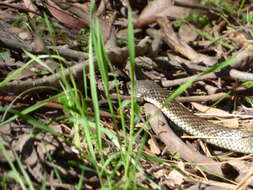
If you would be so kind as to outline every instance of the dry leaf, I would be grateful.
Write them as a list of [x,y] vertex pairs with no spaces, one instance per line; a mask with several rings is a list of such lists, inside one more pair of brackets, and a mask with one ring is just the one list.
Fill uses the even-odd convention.
[[172,184],[173,182],[173,186],[177,186],[182,184],[183,183],[185,178],[180,172],[176,170],[172,170],[169,174],[168,177],[168,181],[169,179]]
[[150,145],[150,151],[154,154],[159,155],[161,152],[158,145],[157,144],[154,140],[153,138],[152,138],[148,140],[148,144]]
[[[38,12],[38,10],[36,6],[37,5],[33,5],[35,4],[30,0],[23,0],[24,3],[26,8],[28,8],[28,9],[33,11],[34,12]],[[30,13],[28,14],[32,15],[34,14]]]
[[80,30],[82,28],[87,28],[87,24],[83,22],[79,19],[71,15],[64,11],[59,7],[52,1],[51,0],[47,0],[47,4],[45,4],[45,5],[53,16],[60,22],[64,24],[68,27],[72,29],[75,29]]
[[226,117],[230,116],[233,117],[233,115],[223,110],[217,108],[213,108],[199,104],[194,102],[195,103],[191,103],[193,107],[197,109],[198,111],[202,112],[201,115],[212,115],[217,117],[222,123],[222,125],[229,127],[237,128],[239,125],[239,123],[238,118],[223,118],[221,117]]
[[192,29],[189,25],[185,24],[184,24],[179,28],[179,32],[178,34],[180,38],[181,39],[186,42],[190,42],[195,40],[197,38],[198,34],[197,32]]
[[[142,27],[144,26],[152,23],[159,17],[167,16],[173,18],[178,18],[189,15],[190,14],[194,12],[200,12],[199,10],[187,8],[176,6],[173,5],[173,1],[171,0],[155,0],[148,4],[146,8],[142,11],[139,17],[136,21],[135,26],[138,27]],[[196,3],[195,4],[199,2],[198,0],[182,0],[179,2],[194,3]]]
[[192,102],[194,103],[191,103],[193,107],[197,109],[198,111],[203,112],[205,113],[203,114],[214,115],[219,115],[217,116],[223,115],[227,116],[231,115],[231,114],[223,110],[216,108],[209,107],[204,105],[202,105],[198,103]]

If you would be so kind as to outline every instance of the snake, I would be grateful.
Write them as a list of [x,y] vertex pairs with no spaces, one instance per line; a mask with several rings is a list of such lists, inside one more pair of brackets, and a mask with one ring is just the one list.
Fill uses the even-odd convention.
[[154,105],[162,111],[164,115],[178,127],[187,133],[197,138],[201,138],[206,142],[221,148],[236,152],[249,154],[253,153],[253,132],[249,130],[245,130],[237,128],[232,128],[223,126],[209,122],[205,119],[195,115],[185,107],[181,104],[175,100],[169,101],[169,103],[165,105],[167,99],[169,95],[169,91],[161,87],[156,83],[150,80],[137,80],[136,98],[142,98],[146,101]]

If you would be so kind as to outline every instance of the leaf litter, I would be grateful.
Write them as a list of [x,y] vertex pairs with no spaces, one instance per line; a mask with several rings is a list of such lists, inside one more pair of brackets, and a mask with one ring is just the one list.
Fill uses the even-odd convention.
[[[63,84],[59,82],[63,72],[67,77],[76,79],[79,91],[85,94],[85,105],[88,122],[93,122],[95,114],[91,103],[90,88],[84,89],[83,71],[88,75],[88,43],[90,23],[89,18],[90,1],[37,0],[33,1],[26,0],[10,1],[5,0],[0,3],[0,92],[1,120],[0,135],[1,189],[22,189],[15,177],[8,177],[13,169],[10,163],[14,164],[22,174],[22,178],[27,185],[22,168],[26,171],[35,189],[45,185],[47,189],[73,189],[81,183],[80,189],[97,189],[103,186],[96,169],[88,156],[90,146],[96,147],[95,142],[90,145],[76,133],[82,134],[84,129],[76,129],[70,119],[78,108],[64,104],[68,99],[52,98],[62,90]],[[120,123],[121,119],[119,106],[117,102],[116,85],[125,103],[125,120],[128,116],[126,83],[129,79],[128,73],[129,69],[127,45],[127,5],[132,7],[134,19],[134,32],[136,43],[136,71],[137,79],[151,79],[172,90],[208,68],[231,58],[235,58],[235,62],[228,67],[211,73],[200,78],[178,98],[190,110],[203,112],[202,116],[213,122],[237,128],[245,125],[252,130],[251,116],[253,79],[252,68],[252,7],[249,1],[207,1],[187,0],[173,1],[165,0],[143,1],[112,1],[102,0],[96,2],[99,22],[109,60],[114,71],[108,71],[111,96],[116,117],[110,114],[101,77],[96,71],[101,122],[106,127],[102,137],[104,149],[103,155],[108,158],[120,150],[115,141],[114,134],[118,135],[120,142],[124,145],[124,131],[121,125],[115,131],[115,123]],[[201,140],[173,137],[172,141],[167,142],[168,138],[172,138],[167,130],[167,121],[158,120],[156,124],[149,123],[154,133],[134,130],[142,135],[135,137],[134,150],[138,153],[144,134],[149,134],[143,148],[136,175],[135,187],[151,189],[252,189],[252,156],[235,153],[205,144]],[[114,173],[112,182],[121,189],[123,181],[119,182],[124,175],[124,168],[117,166],[116,173],[111,161],[105,172]],[[153,108],[144,108],[147,116]],[[36,108],[31,107],[37,103],[42,103]],[[38,64],[40,56],[44,65]],[[90,129],[92,135],[97,129]],[[79,147],[73,141],[80,142]],[[25,65],[31,59],[31,64]],[[100,152],[95,152],[97,158]],[[130,125],[127,119],[126,125]],[[90,80],[89,74],[86,79]],[[106,177],[102,176],[104,182]],[[213,172],[220,176],[215,176]]]

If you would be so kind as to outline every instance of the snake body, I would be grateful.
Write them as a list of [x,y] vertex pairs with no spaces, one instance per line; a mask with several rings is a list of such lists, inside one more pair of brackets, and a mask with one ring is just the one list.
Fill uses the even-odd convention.
[[144,100],[153,104],[157,107],[174,123],[180,128],[189,134],[195,136],[204,140],[209,143],[217,146],[222,148],[237,152],[246,153],[253,153],[253,132],[244,130],[225,127],[211,123],[206,120],[195,115],[189,111],[182,105],[176,101],[171,101],[166,105],[163,104],[169,95],[168,91],[162,88],[157,84],[149,80],[138,80],[137,83],[137,97],[142,97]]

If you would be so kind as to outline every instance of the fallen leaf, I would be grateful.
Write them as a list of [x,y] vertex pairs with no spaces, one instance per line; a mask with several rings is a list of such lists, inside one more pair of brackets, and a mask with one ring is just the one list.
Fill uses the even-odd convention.
[[[35,4],[31,1],[33,0],[23,0],[24,3],[26,8],[27,8],[35,12],[38,12],[38,10],[36,6],[37,5],[33,5]],[[34,14],[30,13],[28,14],[32,15]]]
[[224,115],[226,116],[231,115],[231,114],[223,110],[216,108],[209,107],[204,105],[199,104],[199,103],[194,102],[192,103],[191,103],[194,108],[201,112],[204,112],[205,114],[212,115]]
[[238,118],[221,118],[224,117],[233,117],[233,114],[230,114],[230,113],[220,109],[216,108],[214,108],[202,105],[194,102],[195,103],[191,103],[193,107],[197,109],[198,111],[202,112],[201,115],[211,115],[217,117],[217,120],[218,118],[220,122],[218,123],[222,122],[222,125],[229,127],[236,128],[239,126],[239,122]]
[[159,155],[161,152],[158,145],[157,144],[154,140],[153,138],[152,138],[148,140],[148,144],[150,145],[150,151],[154,154]]
[[173,184],[175,186],[181,185],[184,181],[184,177],[185,178],[180,172],[176,170],[172,170],[169,174],[168,176],[168,180],[170,180]]
[[88,27],[87,23],[82,22],[81,20],[64,11],[56,5],[53,1],[49,0],[47,0],[47,5],[45,2],[45,5],[53,16],[60,22],[64,24],[68,27],[72,29],[76,29],[79,30],[83,28],[87,28]]
[[[135,26],[138,27],[142,27],[144,26],[152,23],[155,22],[158,17],[162,17],[165,16],[173,18],[178,18],[189,15],[189,14],[194,13],[200,12],[199,10],[187,8],[176,6],[173,5],[173,1],[171,0],[155,0],[148,4],[142,12],[136,21]],[[194,3],[196,3],[195,4],[199,2],[198,0],[182,0],[179,2]]]
[[180,38],[181,39],[186,42],[190,42],[195,40],[197,38],[198,34],[197,32],[192,29],[189,25],[185,24],[184,24],[179,28],[179,32],[178,34]]

